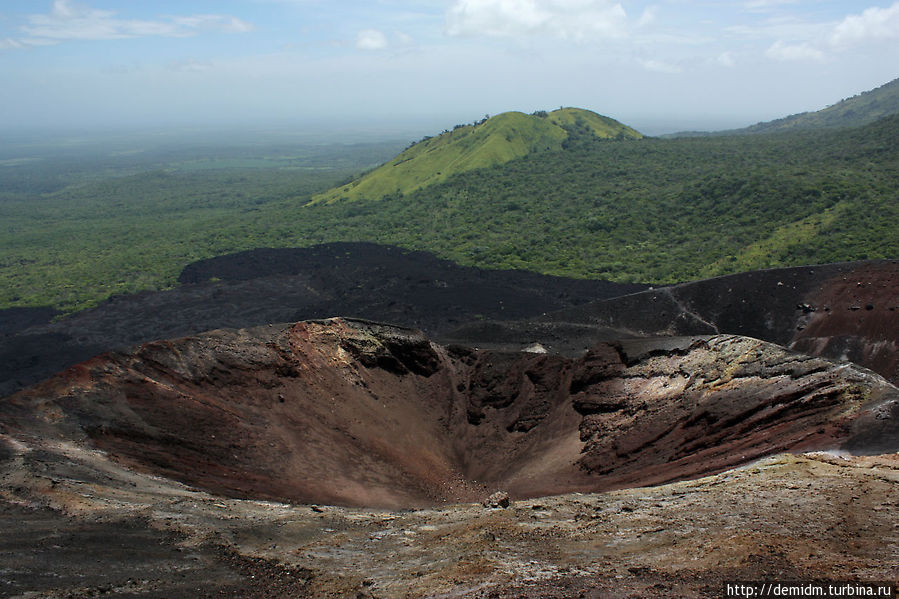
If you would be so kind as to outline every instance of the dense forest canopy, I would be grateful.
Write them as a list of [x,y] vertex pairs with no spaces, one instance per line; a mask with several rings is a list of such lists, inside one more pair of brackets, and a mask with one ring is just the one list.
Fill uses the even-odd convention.
[[674,139],[601,139],[575,126],[559,149],[533,152],[505,163],[460,173],[415,192],[390,194],[377,200],[307,205],[312,195],[338,186],[396,153],[396,146],[353,148],[346,160],[332,167],[321,153],[334,157],[334,149],[307,148],[303,157],[260,160],[244,156],[205,162],[192,157],[142,171],[135,157],[126,169],[90,172],[52,161],[20,162],[7,158],[0,172],[0,219],[4,240],[0,248],[0,307],[51,305],[70,311],[92,305],[114,294],[173,286],[182,267],[194,260],[250,248],[304,246],[333,241],[370,241],[430,251],[463,264],[491,268],[518,268],[553,274],[663,283],[766,267],[899,256],[899,115],[856,129],[810,130],[761,135]]

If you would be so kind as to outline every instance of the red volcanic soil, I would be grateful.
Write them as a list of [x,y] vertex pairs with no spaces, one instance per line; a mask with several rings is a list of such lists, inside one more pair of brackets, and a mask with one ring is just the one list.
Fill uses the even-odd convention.
[[899,450],[899,391],[876,375],[848,366],[793,353],[761,341],[727,335],[605,343],[576,358],[534,353],[494,352],[435,344],[418,331],[345,318],[233,331],[223,330],[187,338],[149,343],[129,352],[106,353],[0,402],[1,431],[23,439],[86,440],[127,465],[229,496],[357,506],[408,507],[478,499],[500,488],[516,498],[659,483],[717,472],[770,454],[791,450],[844,448],[859,452]]
[[806,295],[801,307],[803,314],[798,323],[789,347],[805,353],[838,357],[864,365],[896,382],[899,382],[899,270],[894,263],[872,263],[828,280]]

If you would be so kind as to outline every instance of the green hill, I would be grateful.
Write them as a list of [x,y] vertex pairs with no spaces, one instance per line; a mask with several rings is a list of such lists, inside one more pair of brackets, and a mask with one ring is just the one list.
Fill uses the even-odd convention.
[[365,240],[427,250],[464,264],[490,268],[516,268],[569,276],[666,283],[762,268],[899,256],[899,115],[860,128],[804,130],[774,135],[742,135],[679,139],[647,139],[626,143],[609,143],[585,136],[575,137],[560,151],[535,153],[492,167],[463,173],[389,201],[356,201],[298,208],[295,221],[317,222],[313,241]]
[[882,86],[846,99],[819,111],[802,113],[768,122],[764,122],[736,131],[740,133],[764,133],[797,129],[816,128],[855,127],[868,124],[887,116],[899,113],[899,78]]
[[[0,307],[52,305],[68,310],[92,305],[112,294],[175,285],[179,270],[193,260],[259,247],[296,247],[336,241],[367,241],[429,251],[458,263],[486,268],[518,268],[550,274],[654,283],[681,281],[760,268],[899,256],[899,114],[858,128],[801,129],[769,135],[740,135],[610,142],[595,135],[593,128],[608,123],[600,117],[578,120],[575,110],[543,116],[512,113],[469,128],[468,138],[487,142],[484,147],[449,144],[430,155],[431,169],[442,177],[419,189],[382,199],[309,203],[349,173],[290,168],[154,171],[119,177],[95,175],[54,191],[20,189],[26,178],[7,191],[0,190],[0,216],[6,241],[0,245]],[[437,157],[494,157],[500,148],[529,152],[501,163],[454,173]],[[17,166],[37,175],[59,172],[65,162]],[[550,134],[570,117],[574,123],[560,140]],[[507,131],[515,123],[514,143],[492,129]],[[426,155],[427,141],[410,155]],[[545,145],[534,144],[528,124]]]
[[739,129],[715,132],[690,131],[671,134],[664,137],[695,137],[721,135],[737,135],[781,132],[810,129],[845,128],[863,126],[889,116],[899,114],[899,78],[882,86],[843,100],[819,111],[805,112],[770,121],[760,123]]
[[560,150],[569,137],[588,134],[603,139],[638,139],[642,137],[640,133],[614,120],[583,109],[563,108],[550,113],[540,112],[529,115],[519,112],[506,112],[473,125],[460,125],[435,137],[426,138],[410,147],[387,163],[349,183],[312,197],[310,204],[331,203],[341,200],[375,200],[389,195],[409,193],[446,180],[457,174],[498,165],[536,152]]

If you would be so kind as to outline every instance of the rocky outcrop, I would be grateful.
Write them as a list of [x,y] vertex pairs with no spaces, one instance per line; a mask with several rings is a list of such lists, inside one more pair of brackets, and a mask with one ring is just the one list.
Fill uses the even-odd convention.
[[510,497],[508,493],[501,491],[499,491],[492,494],[481,503],[486,507],[496,509],[502,508],[503,509],[510,507],[511,503]]
[[478,500],[499,487],[515,498],[658,483],[717,472],[774,453],[802,449],[899,450],[899,390],[871,372],[793,353],[762,341],[728,335],[626,341],[596,344],[581,358],[525,352],[498,352],[435,344],[418,331],[351,319],[333,319],[239,330],[222,330],[102,355],[0,402],[1,432],[17,438],[85,442],[133,468],[169,477],[219,494],[312,503],[398,507]]

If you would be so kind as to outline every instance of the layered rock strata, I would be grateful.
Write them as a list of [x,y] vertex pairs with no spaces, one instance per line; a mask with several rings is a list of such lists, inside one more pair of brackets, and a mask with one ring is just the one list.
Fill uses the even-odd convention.
[[331,319],[238,330],[222,330],[101,355],[0,402],[1,432],[26,444],[31,440],[84,443],[137,470],[168,477],[217,494],[294,502],[398,508],[480,500],[496,490],[507,490],[514,499],[577,491],[593,491],[660,483],[719,472],[778,452],[820,449],[881,453],[899,450],[899,390],[869,371],[799,354],[755,339],[722,335],[599,343],[579,358],[542,353],[498,352],[435,344],[418,331],[351,319]]

